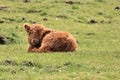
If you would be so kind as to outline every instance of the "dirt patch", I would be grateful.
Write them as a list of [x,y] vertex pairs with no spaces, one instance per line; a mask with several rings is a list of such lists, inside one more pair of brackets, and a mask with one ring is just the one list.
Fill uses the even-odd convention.
[[57,16],[56,17],[56,18],[67,19],[68,17],[66,15],[62,14]]
[[31,9],[26,12],[27,13],[38,13],[43,12],[41,10],[37,10]]
[[[31,61],[22,61],[20,64],[20,65],[28,67],[35,67],[42,68],[41,64],[36,63]],[[23,69],[24,69],[24,68],[23,67]]]
[[96,20],[92,19],[87,23],[92,24],[98,23]]
[[0,63],[3,65],[10,65],[14,66],[18,64],[14,61],[10,59],[7,59],[1,62]]
[[66,1],[65,3],[70,5],[75,4],[80,4],[80,2],[78,1],[74,2],[70,0],[71,1]]
[[4,21],[2,20],[0,20],[0,23],[4,23]]
[[90,32],[85,35],[95,35],[95,33],[94,32]]
[[118,6],[113,9],[115,10],[120,10],[120,6],[119,8]]
[[15,42],[15,39],[12,37],[6,37],[6,42],[12,43],[10,42]]
[[20,64],[27,66],[33,66],[33,62],[29,61],[24,61]]
[[47,18],[43,18],[43,21],[48,21],[48,19]]
[[14,37],[16,37],[16,35],[12,34],[12,36],[15,36],[13,37],[9,37],[1,36],[0,34],[0,44],[3,45],[8,44],[14,42],[16,42],[14,38]]
[[13,70],[12,69],[11,74],[16,74],[16,72],[17,71]]
[[3,36],[0,36],[0,44],[5,44],[5,41]]
[[0,10],[2,10],[8,8],[8,7],[4,5],[0,5]]
[[30,2],[30,0],[23,0],[23,2]]
[[13,18],[2,17],[3,20],[6,21],[12,22],[13,21],[17,21]]

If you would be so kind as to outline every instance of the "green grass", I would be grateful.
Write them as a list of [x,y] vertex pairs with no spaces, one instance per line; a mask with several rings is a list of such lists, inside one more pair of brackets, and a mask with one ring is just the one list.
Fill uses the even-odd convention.
[[[76,3],[71,5],[64,3],[68,0],[41,0],[37,3],[36,0],[31,0],[31,2],[25,3],[21,0],[22,1],[14,0],[15,1],[9,0],[0,0],[0,6],[3,5],[7,7],[8,8],[4,8],[0,9],[0,20],[4,20],[4,23],[0,23],[0,35],[11,38],[9,39],[5,39],[6,43],[5,45],[0,45],[0,80],[119,80],[120,78],[120,35],[119,37],[120,31],[120,20],[119,18],[120,14],[120,10],[114,10],[114,8],[120,5],[120,1],[118,0],[80,0],[80,3],[81,4]],[[78,42],[78,47],[76,52],[70,52],[64,53],[60,52],[50,53],[44,53],[40,54],[36,53],[27,53],[27,49],[29,45],[27,41],[27,34],[23,28],[23,24],[26,23],[26,22],[30,24],[34,23],[34,22],[45,25],[46,27],[57,30],[62,31],[66,31],[71,33],[79,43]],[[91,20],[94,20],[98,23],[90,23]],[[44,22],[43,18],[47,18],[49,20],[45,21]],[[71,0],[74,2],[78,2],[79,0]]]

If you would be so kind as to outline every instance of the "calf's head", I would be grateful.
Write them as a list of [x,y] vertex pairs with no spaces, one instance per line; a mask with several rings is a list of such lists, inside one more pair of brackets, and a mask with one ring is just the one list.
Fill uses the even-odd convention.
[[42,25],[38,24],[34,24],[30,25],[26,23],[25,22],[24,27],[25,29],[28,34],[28,41],[30,44],[31,45],[36,47],[40,47],[41,45],[42,40],[44,33],[44,27]]

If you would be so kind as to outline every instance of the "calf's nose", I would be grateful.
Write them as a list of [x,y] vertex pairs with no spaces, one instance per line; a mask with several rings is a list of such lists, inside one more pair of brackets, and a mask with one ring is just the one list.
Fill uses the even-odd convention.
[[38,40],[36,39],[32,39],[31,42],[34,43],[38,42]]

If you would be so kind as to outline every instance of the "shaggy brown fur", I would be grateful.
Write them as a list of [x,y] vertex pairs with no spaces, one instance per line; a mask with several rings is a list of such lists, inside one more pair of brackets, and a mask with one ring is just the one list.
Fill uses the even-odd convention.
[[28,52],[65,52],[72,51],[76,51],[77,46],[77,42],[76,41],[69,33],[60,31],[56,31],[45,28],[43,25],[38,24],[34,24],[30,25],[26,23],[25,22],[24,27],[25,29],[28,34],[28,41],[30,45],[28,49]]

